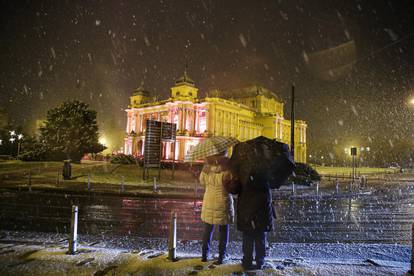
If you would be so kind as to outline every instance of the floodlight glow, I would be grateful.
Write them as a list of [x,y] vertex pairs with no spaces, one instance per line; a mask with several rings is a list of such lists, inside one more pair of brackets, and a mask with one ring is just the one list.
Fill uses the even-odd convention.
[[105,146],[107,145],[107,141],[106,138],[102,137],[99,138],[99,143]]

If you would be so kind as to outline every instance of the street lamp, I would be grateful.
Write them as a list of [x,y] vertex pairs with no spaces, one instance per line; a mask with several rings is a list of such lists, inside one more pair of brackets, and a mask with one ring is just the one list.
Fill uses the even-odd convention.
[[18,140],[18,145],[17,156],[19,156],[21,145],[21,140],[23,139],[23,135],[22,134],[18,134],[17,136]]

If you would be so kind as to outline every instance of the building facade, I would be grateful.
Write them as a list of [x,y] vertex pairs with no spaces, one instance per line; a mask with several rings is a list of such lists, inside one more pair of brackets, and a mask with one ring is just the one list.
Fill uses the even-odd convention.
[[[274,93],[260,86],[255,85],[245,88],[220,93],[216,91],[211,92],[209,96],[202,99],[198,99],[198,90],[185,71],[183,76],[177,80],[171,90],[171,98],[161,101],[152,101],[148,92],[140,88],[136,89],[130,99],[130,104],[126,110],[127,114],[127,124],[124,150],[124,154],[143,155],[145,135],[146,120],[150,119],[177,124],[177,136],[175,148],[172,142],[162,142],[162,158],[168,160],[175,159],[182,162],[187,152],[204,139],[211,136],[232,136],[241,141],[245,141],[261,135],[273,139],[290,144],[290,120],[284,119],[283,104]],[[307,125],[305,121],[295,120],[295,161],[300,162],[306,162],[306,133]]]

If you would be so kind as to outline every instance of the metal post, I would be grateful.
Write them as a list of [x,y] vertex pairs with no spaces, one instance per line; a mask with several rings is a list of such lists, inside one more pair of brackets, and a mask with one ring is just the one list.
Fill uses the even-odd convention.
[[352,158],[352,180],[353,184],[355,181],[355,175],[356,173],[355,162],[356,164],[355,159],[355,155],[353,155]]
[[350,180],[348,187],[348,192],[351,193],[352,193],[352,186],[353,182],[351,181]]
[[296,86],[292,85],[291,100],[291,139],[290,143],[291,149],[291,155],[294,160],[295,142],[295,103],[295,87]]
[[296,195],[296,189],[294,181],[292,184],[292,195]]
[[121,179],[121,183],[120,192],[123,193],[125,189],[124,186],[124,176],[122,176]]
[[88,173],[88,182],[87,183],[88,187],[88,191],[91,191],[91,186],[90,177],[90,173]]
[[319,197],[319,182],[317,182],[316,185],[316,196]]
[[411,259],[410,264],[411,262],[411,268],[409,272],[409,273],[414,274],[414,224],[412,224],[412,250]]
[[336,187],[336,194],[339,195],[339,181],[337,180],[335,181]]
[[32,181],[31,177],[32,179],[31,172],[31,168],[29,171],[28,178],[29,192],[33,191],[32,190]]
[[154,176],[153,179],[153,192],[157,192],[158,191],[157,184],[157,177]]
[[71,230],[69,238],[69,247],[68,254],[76,254],[77,248],[77,236],[78,216],[78,206],[74,205],[73,204],[72,209],[71,226]]
[[177,232],[177,214],[176,212],[172,212],[171,215],[171,220],[169,236],[168,247],[168,259],[172,261],[176,261],[176,252]]
[[[176,144],[176,137],[173,142],[173,156],[172,171],[172,179],[174,179],[175,175],[175,160],[176,156],[175,158]],[[173,130],[174,132],[174,127]]]
[[165,124],[161,123],[160,132],[160,149],[159,156],[158,173],[158,177],[160,180],[161,176],[161,163],[162,155],[163,155],[162,153],[164,148],[163,147],[163,142],[162,144],[163,138],[163,125]]

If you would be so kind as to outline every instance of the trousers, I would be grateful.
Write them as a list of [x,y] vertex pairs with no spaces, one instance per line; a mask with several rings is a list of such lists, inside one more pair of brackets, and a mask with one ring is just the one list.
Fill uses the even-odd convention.
[[[209,253],[211,246],[211,241],[213,236],[215,225],[207,224],[209,223],[204,223],[204,229],[202,245],[202,251],[203,257],[207,257]],[[228,243],[229,235],[229,226],[228,224],[226,225],[219,225],[219,257],[223,257],[226,253],[226,248]]]
[[243,256],[242,263],[247,266],[252,265],[253,255],[254,250],[255,252],[255,260],[257,266],[261,266],[264,264],[266,253],[266,238],[267,234],[266,232],[256,231],[248,232],[250,231],[243,231],[243,241],[242,246]]

